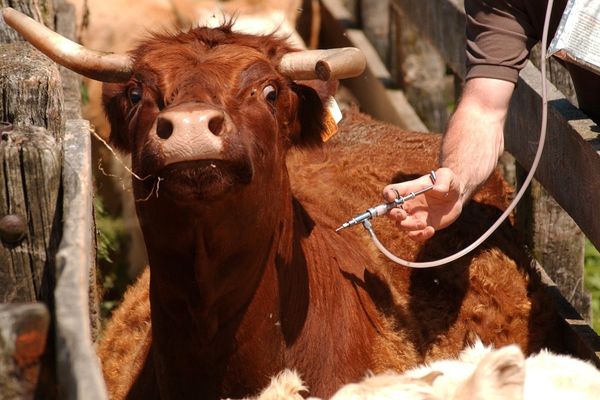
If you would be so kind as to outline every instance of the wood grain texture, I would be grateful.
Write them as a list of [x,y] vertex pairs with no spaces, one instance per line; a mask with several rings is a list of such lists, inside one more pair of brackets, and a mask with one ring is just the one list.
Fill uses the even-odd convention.
[[[600,210],[595,206],[600,200],[600,187],[597,183],[600,175],[600,157],[591,142],[597,138],[597,126],[575,107],[569,103],[557,89],[549,84],[548,91],[548,122],[547,135],[543,154],[535,177],[573,219],[594,245],[600,249]],[[523,167],[530,169],[539,140],[541,119],[541,78],[539,72],[529,63],[521,73],[519,83],[513,96],[505,128],[505,147]]]
[[[49,28],[54,29],[54,0],[0,0],[0,8],[11,7],[31,17],[37,21],[41,22]],[[21,36],[9,27],[0,19],[0,43],[10,43],[24,40]]]
[[62,110],[63,106],[63,96],[60,76],[55,63],[50,60],[27,43],[0,44],[0,120],[9,122],[17,126],[25,126],[32,125],[46,128],[54,138],[60,138],[62,134],[63,124]]
[[464,78],[466,70],[465,65],[465,50],[466,43],[465,32],[465,25],[464,2],[460,0],[430,0],[426,2],[419,0],[390,0],[392,5],[403,12],[406,16],[418,29],[423,38],[428,39],[442,56],[454,73]]
[[405,107],[408,103],[402,91],[395,89],[388,88],[392,80],[389,72],[379,57],[376,51],[362,31],[348,28],[353,18],[338,0],[323,0],[321,9],[322,13],[322,25],[320,41],[321,46],[325,48],[343,47],[352,46],[361,49],[367,58],[367,66],[365,72],[359,77],[345,80],[341,83],[360,99],[361,109],[380,120],[392,123],[409,130],[427,131],[426,127],[411,107]]
[[15,127],[13,131],[3,133],[0,143],[0,182],[5,182],[0,187],[0,215],[18,215],[26,221],[26,236],[18,243],[1,242],[0,247],[0,302],[20,302],[42,300],[49,302],[52,298],[54,275],[54,258],[60,238],[61,224],[60,212],[58,212],[62,149],[43,127]]

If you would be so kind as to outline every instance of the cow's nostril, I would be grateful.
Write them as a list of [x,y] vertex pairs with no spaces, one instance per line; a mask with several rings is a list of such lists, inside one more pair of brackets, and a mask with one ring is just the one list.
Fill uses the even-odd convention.
[[163,118],[159,117],[157,121],[157,135],[162,139],[167,139],[172,135],[173,131],[173,125],[171,121],[165,118]]
[[208,124],[209,129],[215,136],[219,136],[221,133],[223,129],[224,122],[224,118],[221,114],[217,116],[213,116],[210,120]]

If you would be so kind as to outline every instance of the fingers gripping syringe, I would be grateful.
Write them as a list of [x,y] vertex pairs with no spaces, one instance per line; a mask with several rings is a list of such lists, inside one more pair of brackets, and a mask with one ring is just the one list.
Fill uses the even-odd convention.
[[379,204],[352,218],[336,229],[336,233],[341,230],[358,224],[370,219],[387,214],[390,210],[403,204],[407,201],[413,199],[417,196],[433,189],[436,181],[436,176],[434,171],[431,171],[429,175],[432,184],[418,191],[409,193],[405,196],[401,196],[397,191],[397,198],[392,202]]

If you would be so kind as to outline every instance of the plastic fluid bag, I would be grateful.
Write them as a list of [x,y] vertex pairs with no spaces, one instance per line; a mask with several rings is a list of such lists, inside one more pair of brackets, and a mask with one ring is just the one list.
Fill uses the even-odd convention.
[[579,65],[600,75],[600,0],[569,0],[566,6],[555,35],[548,49],[548,56],[553,55],[566,61]]

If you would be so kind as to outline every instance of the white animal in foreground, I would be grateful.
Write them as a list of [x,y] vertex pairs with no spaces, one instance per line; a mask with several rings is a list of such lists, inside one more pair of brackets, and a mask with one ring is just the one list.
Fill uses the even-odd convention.
[[[544,351],[525,359],[520,349],[513,345],[496,350],[478,343],[464,350],[457,359],[439,361],[399,374],[392,372],[370,376],[358,383],[349,384],[341,388],[330,400],[389,400],[393,399],[414,400],[498,400],[502,399],[519,400],[543,399],[548,400],[591,400],[600,398],[600,371],[589,363],[569,356],[559,355]],[[272,379],[271,384],[254,400],[299,400],[307,390],[299,376],[292,371],[287,370]]]

